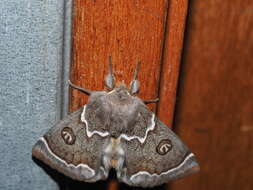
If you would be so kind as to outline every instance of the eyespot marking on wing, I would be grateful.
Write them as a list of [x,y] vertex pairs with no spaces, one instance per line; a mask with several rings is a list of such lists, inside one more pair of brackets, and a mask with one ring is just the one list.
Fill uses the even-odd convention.
[[62,137],[65,143],[69,145],[73,145],[75,143],[76,137],[72,129],[68,127],[66,127],[62,129],[61,134]]
[[80,172],[85,179],[89,179],[93,178],[96,174],[95,171],[86,164],[81,164],[75,165],[71,163],[68,163],[64,160],[55,154],[50,148],[45,138],[43,137],[42,137],[38,140],[41,141],[43,143],[48,153],[65,166],[63,167],[70,168],[68,169],[72,171],[76,170],[80,171]]
[[172,144],[170,140],[168,139],[163,139],[163,141],[162,139],[156,148],[157,153],[161,155],[165,155],[166,154],[172,149]]

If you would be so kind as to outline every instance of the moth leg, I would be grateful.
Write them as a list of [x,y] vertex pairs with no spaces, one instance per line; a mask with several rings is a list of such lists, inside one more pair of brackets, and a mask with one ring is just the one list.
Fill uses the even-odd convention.
[[159,102],[159,98],[155,98],[157,99],[149,100],[143,100],[145,104],[155,103]]
[[69,80],[68,82],[70,87],[71,87],[80,91],[83,93],[88,94],[86,95],[90,95],[92,92],[93,91],[89,90],[79,87],[76,85],[75,85]]

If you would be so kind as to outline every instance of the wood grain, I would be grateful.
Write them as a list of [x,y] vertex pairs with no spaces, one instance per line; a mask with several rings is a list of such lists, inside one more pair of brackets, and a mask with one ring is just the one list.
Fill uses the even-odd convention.
[[[152,99],[157,98],[159,85],[161,58],[164,39],[164,29],[167,13],[167,0],[138,0],[140,1],[133,0],[127,1],[121,0],[91,1],[76,0],[74,4],[73,29],[73,53],[72,51],[73,60],[71,74],[71,78],[74,83],[80,86],[94,90],[100,90],[104,88],[104,77],[107,73],[108,61],[108,57],[111,55],[113,59],[113,65],[118,83],[124,81],[128,85],[133,78],[133,74],[137,61],[141,61],[139,78],[141,85],[139,96],[144,99]],[[83,96],[78,91],[72,91],[70,111],[74,111],[87,102],[87,97]],[[150,109],[155,110],[155,104],[153,104]]]
[[160,100],[157,109],[157,114],[160,119],[161,120],[170,127],[172,127],[172,124],[174,112],[174,107],[176,99],[176,95],[178,76],[180,66],[182,49],[183,49],[183,43],[185,27],[185,22],[187,14],[188,4],[188,0],[171,0],[169,3],[167,21],[165,35],[166,33],[166,37],[164,45],[161,74],[160,78],[159,95]]
[[189,146],[196,155],[200,163],[201,171],[200,173],[173,183],[171,187],[172,190],[186,189],[189,190],[203,189],[208,190],[253,190],[253,103],[252,99],[253,95],[253,66],[252,62],[253,44],[253,1],[249,0],[242,1],[238,0],[223,1],[219,0],[207,1],[197,0],[192,1],[186,37],[187,38],[184,50],[185,55],[182,68],[179,95],[177,106],[175,125],[176,130]]
[[[173,0],[131,0],[127,1],[119,0],[110,0],[100,1],[92,0],[88,1],[78,0],[74,0],[73,27],[73,39],[72,58],[71,79],[74,84],[93,90],[99,90],[104,89],[104,78],[107,73],[108,61],[108,57],[111,55],[113,59],[113,65],[118,83],[124,80],[126,84],[130,84],[136,64],[140,59],[141,63],[139,78],[141,85],[139,96],[144,99],[153,99],[158,97],[161,99],[157,108],[155,104],[150,105],[150,110],[158,112],[158,116],[167,124],[171,126],[173,114],[179,66],[181,54],[184,30],[185,18],[187,10],[187,1]],[[87,97],[75,90],[70,90],[70,112],[75,111],[87,102]],[[129,189],[129,187],[124,185],[118,185],[113,178],[112,182],[108,184],[108,189],[112,190],[119,189]],[[163,186],[158,188],[163,190],[167,186]]]

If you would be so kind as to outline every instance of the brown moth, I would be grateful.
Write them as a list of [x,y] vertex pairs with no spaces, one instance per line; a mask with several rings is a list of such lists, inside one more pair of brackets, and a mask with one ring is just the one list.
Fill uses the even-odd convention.
[[108,176],[109,171],[112,167],[116,170],[118,180],[131,186],[152,187],[196,172],[200,169],[194,155],[188,149],[178,137],[149,110],[146,104],[158,102],[154,100],[145,101],[135,96],[139,89],[139,81],[137,80],[138,66],[134,74],[134,78],[131,83],[129,90],[124,84],[115,87],[113,71],[110,57],[109,72],[105,80],[105,84],[109,90],[107,91],[92,91],[78,87],[70,82],[70,86],[90,96],[87,104],[79,110],[67,116],[50,129],[34,146],[32,152],[33,156],[47,164],[53,168],[74,179],[87,182],[95,182],[99,180],[105,180]]

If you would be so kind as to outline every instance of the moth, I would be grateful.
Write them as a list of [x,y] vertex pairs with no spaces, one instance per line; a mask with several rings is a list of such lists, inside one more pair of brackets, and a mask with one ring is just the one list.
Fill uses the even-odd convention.
[[78,180],[86,182],[94,182],[107,179],[109,170],[113,168],[116,170],[118,180],[131,186],[152,187],[196,172],[200,169],[195,157],[178,137],[149,110],[146,104],[157,102],[159,100],[142,100],[136,96],[139,90],[140,84],[137,78],[139,68],[138,65],[134,73],[134,77],[128,89],[124,83],[116,86],[112,66],[111,57],[109,60],[109,73],[105,79],[105,84],[108,90],[104,91],[92,91],[76,86],[69,81],[70,86],[88,95],[89,95],[88,103],[77,111],[67,116],[50,129],[44,136],[40,138],[34,146],[31,154],[36,158],[69,177]]

